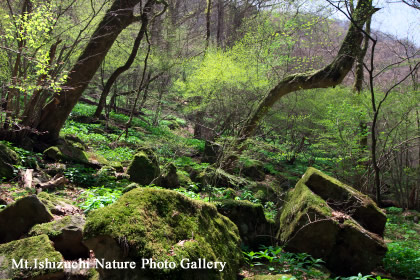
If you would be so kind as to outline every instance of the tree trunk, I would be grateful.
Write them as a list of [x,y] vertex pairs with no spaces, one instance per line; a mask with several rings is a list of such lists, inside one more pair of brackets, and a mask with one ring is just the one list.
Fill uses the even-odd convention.
[[[68,80],[62,87],[62,91],[54,94],[51,101],[43,108],[41,115],[41,119],[37,129],[46,133],[42,136],[44,141],[53,141],[58,138],[61,129],[70,113],[102,62],[109,50],[120,33],[124,29],[136,20],[133,14],[134,7],[141,1],[138,0],[115,0],[95,31],[92,36],[88,44],[69,74]],[[149,0],[148,2],[155,2],[155,0]]]
[[211,25],[210,19],[211,21],[211,12],[212,0],[207,0],[206,17],[206,36],[205,47],[205,51],[207,51],[209,44],[211,32],[210,27],[211,27],[210,23]]
[[276,87],[271,90],[248,120],[239,135],[239,142],[244,141],[247,137],[251,136],[261,120],[275,103],[282,97],[287,94],[295,91],[304,89],[325,88],[335,86],[341,83],[354,64],[355,58],[360,51],[360,45],[364,39],[362,29],[367,19],[377,10],[373,8],[370,0],[360,0],[352,16],[352,22],[345,38],[335,59],[328,65],[322,69],[315,71],[290,75],[281,81]]
[[[363,63],[366,55],[369,44],[369,40],[368,36],[365,36],[362,49],[361,50],[357,57],[355,69],[355,81],[353,86],[353,90],[358,93],[360,93],[362,89],[363,85],[364,77],[364,70],[363,72],[364,67]],[[369,17],[366,23],[365,33],[370,36],[371,17]]]
[[102,112],[106,102],[107,97],[113,85],[116,80],[121,74],[129,69],[134,61],[138,51],[141,42],[147,29],[148,24],[149,20],[149,14],[151,11],[151,7],[153,6],[153,2],[149,1],[146,5],[143,11],[141,18],[141,27],[135,40],[131,53],[129,57],[124,65],[116,69],[108,80],[104,88],[100,97],[99,103],[93,117],[99,118]]
[[217,5],[217,35],[216,33],[217,41],[217,46],[219,47],[223,47],[224,39],[224,1],[222,0],[218,0]]

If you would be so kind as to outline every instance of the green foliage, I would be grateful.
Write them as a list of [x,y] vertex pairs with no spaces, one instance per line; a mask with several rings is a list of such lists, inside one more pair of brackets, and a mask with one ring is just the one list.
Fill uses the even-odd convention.
[[359,273],[357,276],[345,277],[337,277],[333,279],[336,280],[389,280],[391,279],[383,278],[381,276],[377,276],[375,277],[371,275],[363,275]]
[[[388,251],[383,261],[385,270],[394,275],[408,279],[420,279],[420,245],[418,241],[420,237],[419,230],[419,225],[408,219],[403,214],[403,208],[391,207],[387,208],[388,218],[386,226],[385,237],[394,241],[388,244]],[[413,215],[419,215],[416,211],[412,211]]]
[[251,267],[256,265],[261,266],[267,266],[268,270],[274,273],[289,273],[300,279],[314,278],[317,279],[324,278],[325,275],[319,270],[323,261],[320,259],[316,259],[305,253],[295,253],[285,252],[282,247],[276,247],[270,246],[268,247],[262,246],[262,250],[257,252],[251,251],[243,251],[245,260]]
[[82,201],[78,205],[86,214],[92,210],[107,206],[115,202],[122,194],[122,188],[110,188],[102,186],[102,187],[91,188],[83,192],[78,199]]
[[384,266],[387,271],[395,275],[409,279],[420,279],[420,251],[409,247],[407,245],[405,242],[394,242],[389,244],[388,245],[388,251],[384,259]]
[[[28,54],[26,61],[30,63],[30,75],[25,75],[25,77],[18,82],[14,81],[10,86],[17,89],[22,92],[32,93],[34,91],[42,88],[54,91],[61,91],[60,85],[66,80],[67,76],[66,72],[61,73],[60,77],[52,77],[49,71],[51,67],[49,53],[49,45],[51,41],[51,32],[54,28],[56,22],[56,18],[54,11],[57,7],[52,3],[34,3],[31,13],[16,14],[11,17],[8,14],[3,16],[6,22],[4,29],[4,33],[0,34],[0,40],[11,46],[18,42],[24,42],[22,45],[24,52]],[[45,82],[39,83],[38,78],[42,75],[46,76]]]
[[18,154],[21,164],[17,166],[14,166],[18,169],[31,168],[36,168],[37,164],[42,156],[42,154],[29,151],[20,147],[14,146],[12,143],[4,141],[2,143],[6,144],[8,147]]
[[71,167],[67,167],[65,171],[64,172],[65,177],[72,183],[76,184],[76,185],[88,187],[96,184],[96,180],[94,176],[96,172],[93,168],[86,167],[83,165],[78,164]]

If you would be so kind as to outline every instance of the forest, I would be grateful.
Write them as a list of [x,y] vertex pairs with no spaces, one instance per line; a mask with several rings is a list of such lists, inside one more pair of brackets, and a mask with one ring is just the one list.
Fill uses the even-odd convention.
[[[407,10],[405,21],[420,20],[419,0],[17,0],[1,0],[0,5],[0,279],[83,280],[105,279],[256,280],[420,280],[420,37],[418,21],[403,35],[399,14]],[[401,37],[377,25],[377,17],[387,9]]]

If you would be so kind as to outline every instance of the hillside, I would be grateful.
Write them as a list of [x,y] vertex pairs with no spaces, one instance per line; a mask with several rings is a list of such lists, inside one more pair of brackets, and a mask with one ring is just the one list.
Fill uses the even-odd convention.
[[[420,49],[410,40],[398,39],[374,29],[382,4],[367,0],[349,1],[261,0],[95,0],[11,1],[0,2],[0,279],[62,280],[66,279],[259,280],[407,280],[420,279],[420,213],[420,93],[419,89]],[[408,22],[419,10],[414,1],[397,1],[393,5],[414,12],[406,15]],[[390,20],[401,18],[401,10],[394,10]]]

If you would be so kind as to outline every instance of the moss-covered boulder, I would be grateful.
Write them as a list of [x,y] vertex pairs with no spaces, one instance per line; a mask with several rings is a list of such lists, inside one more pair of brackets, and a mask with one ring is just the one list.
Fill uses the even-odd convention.
[[130,176],[130,180],[134,182],[138,183],[142,185],[149,185],[155,179],[159,176],[160,170],[157,158],[153,151],[149,149],[143,149],[136,154],[130,164],[127,170],[127,174]]
[[83,238],[82,234],[85,223],[84,217],[80,215],[76,215],[72,216],[67,216],[49,223],[45,223],[36,225],[29,231],[29,236],[33,236],[45,234],[49,237],[50,240],[54,242],[54,248],[62,254],[66,260],[73,260],[81,258],[84,259],[89,258],[89,250],[82,242]]
[[113,167],[116,171],[117,172],[124,172],[124,169],[122,164],[120,163],[122,162],[118,162],[113,161],[109,162],[109,166]]
[[58,145],[47,148],[43,153],[46,158],[56,161],[68,162],[72,162],[85,164],[89,164],[89,157],[87,153],[83,150],[81,145],[75,144],[74,142],[62,139],[60,139]]
[[189,176],[188,172],[182,170],[178,170],[177,173],[179,184],[180,186],[184,187],[188,187],[193,184],[193,182]]
[[[47,235],[36,236],[14,241],[0,245],[0,279],[47,279],[51,280],[58,279],[64,279],[64,273],[63,269],[58,269],[40,268],[39,265],[47,259],[49,262],[54,263],[62,262],[63,258],[61,254],[55,250]],[[35,261],[36,259],[39,267],[36,267]],[[27,266],[25,270],[25,261],[27,261]],[[14,265],[19,265],[19,268],[18,268]]]
[[[343,184],[311,167],[294,188],[287,194],[286,203],[281,210],[279,217],[279,230],[276,238],[282,243],[286,245],[286,249],[293,252],[302,252],[309,253],[314,257],[323,259],[330,270],[341,275],[354,275],[358,273],[370,273],[373,268],[380,264],[387,250],[383,239],[377,234],[371,232],[363,227],[359,221],[353,218],[355,211],[366,197],[349,186],[344,187],[351,192],[352,196],[334,200],[335,196],[331,194],[331,199],[326,200],[316,193],[308,185],[315,181],[313,175],[317,181],[321,175],[324,188],[339,188],[331,186],[339,184],[343,188]],[[332,193],[332,191],[322,190],[321,194],[325,193]],[[349,204],[356,196],[355,205]],[[329,180],[328,184],[323,180]],[[346,208],[341,207],[346,204]]]
[[222,149],[222,146],[219,144],[214,142],[206,141],[203,153],[203,158],[202,160],[203,162],[214,163],[217,161],[218,155]]
[[[99,270],[103,278],[110,279],[198,279],[202,280],[211,279],[236,279],[241,259],[240,240],[237,228],[229,219],[218,213],[216,207],[211,204],[190,199],[174,191],[148,188],[137,188],[121,196],[118,201],[111,205],[91,212],[88,217],[84,232],[86,245],[94,251],[96,258],[112,261],[133,261],[138,264],[135,270]],[[174,263],[174,268],[150,269],[152,264],[144,263],[152,259],[155,264],[162,263]],[[213,268],[194,269],[193,264],[197,265],[212,262]],[[188,262],[191,267],[183,269],[182,264],[185,268]],[[226,264],[222,270],[222,263]]]
[[237,225],[243,245],[244,245],[252,249],[258,249],[262,245],[268,246],[270,245],[274,245],[275,241],[274,237],[276,232],[276,230],[274,222],[267,221],[262,205],[252,203],[248,201],[241,201],[230,199],[216,201],[217,210],[223,215],[227,217]]
[[171,163],[164,167],[160,176],[157,184],[162,187],[167,188],[171,188],[169,189],[175,188],[180,186],[180,182],[178,178],[177,169],[173,163]]
[[244,175],[255,181],[263,181],[265,178],[264,166],[263,166],[262,162],[255,160],[249,160],[243,163],[242,172]]
[[74,206],[72,201],[58,196],[56,195],[44,192],[40,192],[37,196],[41,202],[45,205],[50,212],[55,215],[70,215],[78,213],[82,212],[81,211],[78,207]]
[[19,159],[18,155],[4,144],[0,142],[0,179],[4,178],[8,179],[13,177],[14,175],[14,170],[13,165],[15,165],[19,163]]
[[249,181],[243,178],[230,174],[222,169],[218,168],[207,167],[207,168],[200,171],[195,170],[191,169],[190,172],[190,176],[193,181],[199,183],[204,186],[209,185],[220,187],[239,189],[249,185],[250,183]]
[[3,243],[18,239],[24,234],[26,234],[34,225],[51,221],[54,218],[48,210],[35,195],[30,196],[18,200],[14,203],[8,206],[2,211],[0,213],[0,243]]
[[371,198],[365,195],[351,187],[329,176],[314,168],[309,168],[304,175],[303,179],[307,187],[327,202],[327,204],[337,211],[344,212],[352,217],[366,229],[372,232],[382,236],[385,228],[387,217]]

